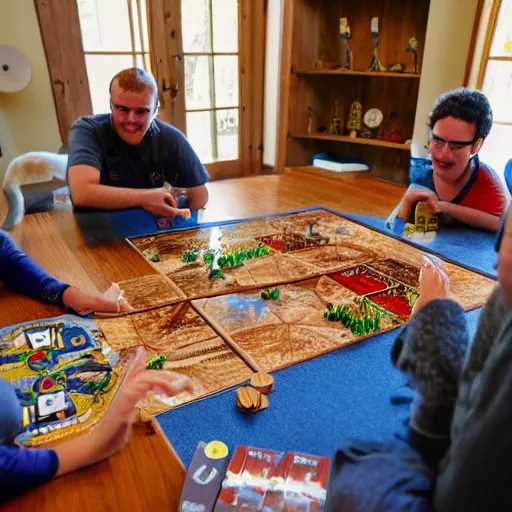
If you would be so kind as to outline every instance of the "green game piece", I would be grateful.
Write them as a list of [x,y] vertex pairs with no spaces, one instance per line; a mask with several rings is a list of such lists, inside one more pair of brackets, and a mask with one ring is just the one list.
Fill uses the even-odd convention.
[[275,300],[279,299],[280,295],[280,293],[278,289],[275,289],[271,291],[270,294],[271,299]]
[[219,266],[219,267],[223,267],[227,265],[227,258],[224,256],[219,256],[217,262]]
[[327,312],[327,318],[328,320],[333,322],[336,321],[336,313],[334,311],[331,311]]
[[218,277],[223,279],[225,278],[224,275],[220,269],[211,269],[208,278],[211,279]]
[[265,290],[261,292],[261,298],[264,300],[270,300],[270,293],[268,289],[265,289]]
[[167,361],[167,357],[166,356],[161,354],[149,361],[146,366],[146,369],[153,369],[151,370],[159,369],[163,369],[163,364]]
[[381,316],[381,312],[379,311],[377,311],[374,323],[374,327],[375,331],[377,331],[381,329],[380,322]]
[[209,252],[208,252],[204,254],[203,259],[204,263],[208,265],[210,265],[212,264],[214,260],[214,256],[213,253]]

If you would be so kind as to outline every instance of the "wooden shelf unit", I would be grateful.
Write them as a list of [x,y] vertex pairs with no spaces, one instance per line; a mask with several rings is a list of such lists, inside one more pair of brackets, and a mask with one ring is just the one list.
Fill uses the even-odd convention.
[[[277,167],[280,172],[286,167],[310,165],[314,154],[321,152],[333,152],[343,156],[360,158],[371,164],[373,176],[401,183],[408,183],[409,154],[410,146],[404,143],[396,143],[375,139],[354,138],[348,137],[347,122],[351,103],[356,100],[361,102],[364,114],[370,108],[379,108],[385,117],[379,129],[385,133],[400,131],[403,141],[411,139],[414,126],[426,29],[430,4],[430,0],[332,0],[284,0],[280,88],[280,107],[278,139],[278,160]],[[353,70],[315,68],[315,61],[340,62],[341,47],[339,33],[339,17],[347,17],[353,35],[348,44],[353,56]],[[373,44],[370,29],[372,17],[379,17],[379,59],[387,69],[397,62],[405,65],[405,73],[367,71],[373,54]],[[317,127],[329,128],[334,101],[338,101],[344,134],[308,133],[308,105],[318,114]],[[414,73],[414,57],[405,51],[410,37],[417,37],[419,73]]]
[[377,78],[380,77],[387,77],[411,79],[419,79],[422,75],[413,73],[383,72],[362,71],[341,69],[322,69],[314,68],[316,69],[293,70],[292,73],[299,75],[328,75],[365,76]]
[[291,138],[304,139],[325,140],[343,142],[345,143],[358,144],[370,146],[376,146],[400,150],[409,151],[410,149],[410,144],[400,143],[396,143],[382,140],[359,137],[354,138],[349,136],[328,134],[329,133],[292,133]]

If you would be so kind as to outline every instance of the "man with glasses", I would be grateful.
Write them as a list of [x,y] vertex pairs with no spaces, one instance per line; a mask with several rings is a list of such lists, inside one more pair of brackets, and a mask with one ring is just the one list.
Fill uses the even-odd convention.
[[73,124],[69,140],[68,178],[72,200],[75,208],[88,208],[104,210],[119,210],[133,208],[142,208],[155,216],[166,217],[185,216],[189,211],[177,208],[176,197],[167,190],[166,182],[179,190],[186,189],[189,209],[203,208],[209,198],[205,184],[210,177],[184,135],[174,127],[156,119],[158,103],[158,87],[153,77],[143,69],[131,68],[122,71],[113,78],[110,85],[111,113],[82,117]]
[[412,166],[411,171],[411,183],[399,205],[388,221],[389,227],[393,216],[405,222],[413,222],[416,203],[425,201],[433,211],[442,214],[445,221],[456,221],[485,230],[496,231],[507,202],[503,186],[497,174],[487,165],[479,161],[478,153],[492,126],[492,111],[486,96],[480,92],[458,89],[443,94],[437,101],[429,119],[430,135],[429,148],[432,165]]

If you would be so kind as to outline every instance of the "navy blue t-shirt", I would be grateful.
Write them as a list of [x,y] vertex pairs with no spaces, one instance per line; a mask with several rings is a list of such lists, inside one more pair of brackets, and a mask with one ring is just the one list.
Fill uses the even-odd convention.
[[84,116],[75,121],[70,131],[68,168],[77,165],[88,165],[100,170],[100,184],[128,188],[153,188],[162,187],[165,181],[178,188],[190,188],[202,185],[209,181],[209,176],[187,139],[178,129],[157,119],[152,122],[141,143],[135,146],[128,144],[121,139],[112,126],[110,114],[101,114],[94,116]]

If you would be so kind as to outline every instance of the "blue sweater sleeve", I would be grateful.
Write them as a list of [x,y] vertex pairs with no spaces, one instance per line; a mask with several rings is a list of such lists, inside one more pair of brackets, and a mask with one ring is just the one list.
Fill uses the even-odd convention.
[[5,233],[0,231],[0,280],[6,283],[8,287],[13,290],[38,300],[51,304],[55,304],[62,307],[62,296],[64,292],[70,285],[60,282],[48,274],[38,266],[25,254],[19,249]]
[[54,450],[21,448],[16,446],[12,446],[0,445],[0,503],[6,500],[54,478],[58,470],[59,464],[58,456]]

